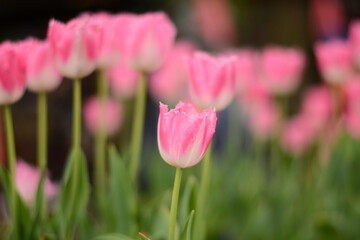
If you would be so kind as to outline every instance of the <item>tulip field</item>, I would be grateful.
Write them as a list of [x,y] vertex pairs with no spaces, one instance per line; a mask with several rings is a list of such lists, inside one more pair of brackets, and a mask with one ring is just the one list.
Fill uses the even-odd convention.
[[[31,36],[17,41],[6,40],[0,43],[0,98],[2,126],[0,135],[6,156],[0,167],[0,239],[13,240],[207,240],[264,239],[285,240],[360,239],[360,19],[350,20],[346,36],[313,42],[311,54],[300,47],[271,44],[261,47],[238,46],[212,50],[203,47],[195,41],[179,37],[176,25],[166,13],[159,11],[138,14],[130,13],[86,12],[73,17],[67,22],[49,19],[46,38],[41,40]],[[71,85],[71,112],[67,156],[63,161],[65,166],[58,180],[51,173],[51,151],[57,150],[49,147],[51,128],[60,126],[61,119],[50,118],[49,109],[52,94],[66,82]],[[36,143],[36,165],[17,153],[19,135],[14,134],[25,119],[18,119],[11,113],[24,98],[26,90],[35,97],[36,134],[32,137]],[[319,78],[317,83],[303,84],[312,58]],[[202,34],[212,42],[219,42],[218,35],[204,28]],[[83,94],[91,79],[95,80],[95,90],[89,98]],[[219,19],[219,25],[226,26],[226,21]]]

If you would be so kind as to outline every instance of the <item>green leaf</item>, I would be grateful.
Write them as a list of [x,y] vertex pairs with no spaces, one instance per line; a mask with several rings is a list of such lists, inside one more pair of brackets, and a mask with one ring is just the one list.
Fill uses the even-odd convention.
[[193,176],[189,176],[183,193],[182,194],[179,205],[179,209],[178,213],[179,217],[178,216],[180,227],[184,227],[188,220],[189,215],[193,209],[196,209],[197,199],[197,192],[198,184],[196,178]]
[[192,222],[194,214],[194,212],[196,211],[192,210],[189,216],[184,229],[181,235],[180,240],[191,240],[192,228]]
[[134,240],[134,239],[128,236],[120,234],[107,234],[99,236],[98,236],[93,239],[94,240]]

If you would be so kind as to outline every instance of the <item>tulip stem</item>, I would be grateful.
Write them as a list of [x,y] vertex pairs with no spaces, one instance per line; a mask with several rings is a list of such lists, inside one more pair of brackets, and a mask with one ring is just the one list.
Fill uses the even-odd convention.
[[182,173],[183,169],[178,167],[176,168],[176,172],[174,184],[172,196],[171,206],[170,217],[169,236],[169,240],[175,240],[175,236],[176,220],[178,204],[179,193],[181,181]]
[[12,216],[14,233],[14,239],[17,239],[17,197],[15,184],[16,158],[16,154],[14,136],[12,116],[11,109],[9,105],[4,105],[3,107],[4,121],[6,132],[6,140],[7,152],[9,172],[9,179],[10,191],[9,202],[8,202]]
[[[105,178],[106,172],[106,144],[107,140],[105,127],[102,123],[100,127],[97,131],[95,138],[95,147],[94,151],[95,151],[94,157],[95,157],[94,165],[95,193],[100,210],[105,206],[105,196],[106,182]],[[105,106],[108,96],[108,83],[105,75],[103,71],[99,70],[97,77],[97,96],[100,102]],[[103,115],[99,117],[104,117]]]
[[146,78],[145,73],[142,73],[139,87],[137,91],[133,120],[134,122],[132,128],[131,150],[130,169],[130,174],[132,182],[135,183],[136,181],[139,166],[140,154],[142,147],[142,140],[144,124],[145,111],[146,99]]
[[73,98],[73,147],[79,149],[80,149],[81,145],[81,79],[77,78],[78,79],[74,79]]
[[195,217],[194,230],[195,235],[194,239],[201,240],[205,238],[205,213],[204,213],[208,187],[209,183],[209,179],[211,168],[211,163],[212,143],[210,142],[209,146],[205,155],[204,158],[202,165],[202,172],[200,190],[199,197],[197,205],[197,216]]

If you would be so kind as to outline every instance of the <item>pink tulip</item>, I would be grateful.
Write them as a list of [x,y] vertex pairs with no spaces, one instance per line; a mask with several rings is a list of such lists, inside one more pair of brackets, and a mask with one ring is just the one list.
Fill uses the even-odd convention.
[[132,68],[139,71],[152,72],[160,67],[169,52],[170,51],[176,36],[176,29],[174,25],[164,12],[156,12],[154,13],[148,13],[139,15],[129,14],[124,15],[123,30],[125,33],[121,48],[121,52],[123,55],[124,61]]
[[343,88],[344,97],[345,103],[345,110],[344,112],[345,124],[349,134],[356,138],[360,138],[360,110],[359,112],[360,106],[360,77],[356,76],[349,79],[344,83]]
[[353,59],[354,65],[358,68],[356,69],[360,69],[360,19],[356,19],[358,20],[355,20],[350,23],[349,34],[349,40],[351,48],[351,51]]
[[193,102],[199,107],[205,109],[205,108],[214,107],[217,111],[221,111],[229,105],[234,96],[236,88],[236,56],[213,57],[203,52],[196,52],[192,58],[187,59],[189,68],[190,84],[190,92]]
[[47,41],[42,41],[32,38],[25,40],[23,49],[26,53],[25,59],[26,75],[27,85],[29,89],[34,92],[51,91],[58,87],[61,83],[62,77],[55,65],[54,58],[51,50],[50,45]]
[[286,48],[275,46],[269,46],[263,50],[261,57],[261,75],[260,79],[264,84],[269,91],[274,94],[288,94],[294,91],[298,86],[300,82],[301,78],[305,65],[305,58],[304,54],[301,50],[294,48]]
[[149,84],[149,88],[150,92],[155,99],[164,102],[171,104],[176,104],[178,101],[183,100],[187,97],[188,93],[189,76],[187,66],[184,60],[185,57],[190,57],[196,47],[190,42],[186,41],[180,41],[175,44],[173,48],[170,52],[163,65],[155,72],[150,76]]
[[249,122],[251,130],[255,136],[256,137],[260,139],[266,139],[270,137],[276,132],[279,122],[279,112],[275,105],[273,103],[269,102],[270,103],[265,103],[260,105],[248,112],[249,116]]
[[119,99],[125,99],[133,97],[136,93],[141,75],[137,72],[136,71],[131,69],[125,65],[121,63],[118,63],[109,69],[107,74],[109,79],[110,88],[113,94]]
[[[19,159],[16,164],[15,182],[17,191],[25,203],[29,206],[33,206],[35,199],[38,186],[41,176],[41,171],[36,168],[28,164],[24,160]],[[57,185],[51,182],[47,176],[44,180],[43,191],[48,201],[50,201],[56,197],[58,193],[59,189]]]
[[167,105],[160,104],[160,113],[158,123],[158,142],[160,153],[165,162],[173,166],[183,168],[194,166],[196,164],[202,159],[208,147],[214,133],[217,119],[215,109],[208,109],[204,110],[200,113],[197,113],[195,108],[191,103],[186,104],[179,102],[176,107],[176,108],[169,111]]
[[288,121],[283,130],[282,139],[281,139],[284,149],[296,155],[299,155],[305,152],[305,151],[310,145],[314,139],[314,133],[308,122],[312,120],[300,115],[294,117]]
[[305,93],[303,97],[301,109],[301,114],[303,114],[307,119],[311,119],[310,125],[314,131],[318,131],[324,128],[324,127],[328,122],[332,115],[333,107],[332,98],[331,93],[329,89],[323,86],[313,87],[308,89]]
[[263,85],[261,82],[256,79],[253,79],[253,80],[249,82],[244,90],[239,93],[238,98],[238,103],[245,112],[248,112],[259,107],[263,106],[263,104],[267,104],[271,101],[271,97],[268,91]]
[[19,45],[12,42],[7,41],[0,44],[0,105],[11,104],[19,100],[23,96],[25,89],[25,63],[24,56],[21,52],[22,48]]
[[325,81],[330,84],[339,84],[343,82],[347,77],[351,71],[351,49],[347,41],[337,40],[332,40],[328,42],[320,42],[316,43],[315,48],[315,54],[320,72]]
[[247,49],[242,49],[235,53],[237,57],[236,65],[237,87],[240,92],[242,92],[246,91],[248,85],[257,78],[258,70],[259,66],[259,57],[257,53],[253,50]]
[[47,36],[54,54],[56,64],[61,73],[66,77],[74,79],[75,78],[82,78],[90,74],[95,68],[98,60],[99,52],[99,42],[100,40],[99,27],[90,20],[90,16],[84,14],[72,20],[65,24],[52,19],[49,24]]
[[94,134],[103,129],[104,129],[107,135],[114,135],[121,125],[123,116],[123,110],[121,105],[117,102],[110,99],[103,101],[95,97],[91,97],[85,104],[84,109],[84,115],[85,123],[89,130]]

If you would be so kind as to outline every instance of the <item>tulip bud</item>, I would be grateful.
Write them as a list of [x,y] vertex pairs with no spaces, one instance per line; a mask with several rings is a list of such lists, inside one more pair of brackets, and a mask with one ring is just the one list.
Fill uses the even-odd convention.
[[194,166],[196,164],[202,159],[208,147],[214,133],[217,119],[215,109],[210,109],[204,110],[200,113],[197,113],[195,108],[191,103],[186,104],[179,102],[175,108],[169,111],[167,105],[160,104],[160,113],[158,123],[158,144],[161,155],[165,162],[173,166],[183,168]]
[[109,80],[110,88],[114,96],[119,99],[127,99],[133,97],[137,91],[137,90],[139,83],[140,77],[141,77],[139,73],[134,70],[131,69],[125,65],[121,63],[118,63],[109,69],[107,73]]

